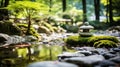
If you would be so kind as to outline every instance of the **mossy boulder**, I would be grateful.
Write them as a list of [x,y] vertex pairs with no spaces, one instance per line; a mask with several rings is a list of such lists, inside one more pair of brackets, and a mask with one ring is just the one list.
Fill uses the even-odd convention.
[[65,41],[67,44],[67,46],[72,46],[70,47],[79,46],[91,46],[94,47],[92,46],[97,47],[115,47],[119,46],[117,45],[119,41],[118,40],[116,37],[110,36],[98,36],[86,37],[82,37],[78,35],[74,36],[69,36],[69,37],[65,39]]
[[19,27],[15,24],[10,21],[0,21],[0,33],[3,33],[11,35],[20,35],[21,31]]
[[118,44],[114,42],[109,40],[102,40],[98,41],[94,43],[94,47],[102,48],[103,47],[110,48],[119,46],[117,45]]
[[[26,24],[17,24],[17,25],[20,29],[22,31],[21,35],[25,35],[27,30],[28,25]],[[31,26],[30,30],[29,34],[30,32],[30,35],[32,35],[38,38],[39,38],[39,35],[35,29]]]
[[116,37],[112,36],[92,36],[94,37],[90,37],[90,39],[88,41],[89,44],[92,45],[96,42],[102,40],[108,40],[112,41],[116,43],[120,42],[119,41]]

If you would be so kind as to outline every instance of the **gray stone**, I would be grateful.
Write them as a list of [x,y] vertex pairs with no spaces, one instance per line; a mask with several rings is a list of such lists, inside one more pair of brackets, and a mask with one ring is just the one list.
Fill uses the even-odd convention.
[[52,61],[44,61],[42,62],[36,62],[28,65],[27,67],[79,67],[77,65],[69,63],[64,62]]
[[84,67],[89,67],[93,66],[97,63],[101,61],[105,60],[103,56],[101,55],[92,55],[90,56],[80,57],[66,58],[65,61],[67,62],[76,64],[80,66],[81,67],[81,66]]
[[77,51],[76,53],[80,54],[84,54],[86,56],[92,55],[92,52],[84,50],[85,51]]
[[116,63],[113,62],[108,60],[103,60],[105,61],[100,61],[99,64],[100,67],[116,67]]
[[114,54],[106,53],[104,54],[103,55],[105,59],[109,59],[117,56]]

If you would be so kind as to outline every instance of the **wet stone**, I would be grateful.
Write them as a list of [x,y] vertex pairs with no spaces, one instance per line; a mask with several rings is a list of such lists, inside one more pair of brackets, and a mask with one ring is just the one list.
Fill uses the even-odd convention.
[[105,60],[103,56],[101,55],[93,55],[89,56],[82,57],[78,57],[68,58],[64,60],[67,62],[76,64],[80,67],[89,67],[93,66],[99,62]]

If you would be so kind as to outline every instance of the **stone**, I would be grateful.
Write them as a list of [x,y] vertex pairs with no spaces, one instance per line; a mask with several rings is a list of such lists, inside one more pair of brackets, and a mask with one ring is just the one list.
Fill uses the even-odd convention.
[[117,56],[114,54],[106,53],[104,54],[103,55],[105,59],[109,59]]
[[42,62],[35,62],[28,65],[27,67],[79,67],[77,65],[69,63],[64,62],[52,61],[44,61]]
[[104,61],[100,61],[98,65],[101,67],[116,67],[116,63],[113,62],[108,60],[102,60]]
[[85,51],[77,51],[76,53],[84,54],[86,56],[92,55],[92,52],[84,50]]
[[79,57],[84,57],[86,55],[79,53],[75,52],[77,53],[64,52],[63,54],[58,55],[58,60],[61,61],[62,61],[66,58]]
[[90,55],[92,56],[79,57],[66,58],[65,61],[66,62],[67,62],[71,63],[76,64],[81,67],[92,67],[97,63],[106,59],[101,55]]

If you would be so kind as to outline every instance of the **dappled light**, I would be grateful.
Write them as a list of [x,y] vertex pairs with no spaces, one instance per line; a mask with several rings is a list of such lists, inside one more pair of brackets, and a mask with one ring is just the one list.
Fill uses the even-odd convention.
[[120,65],[120,8],[119,6],[120,0],[0,0],[0,67],[119,67]]

